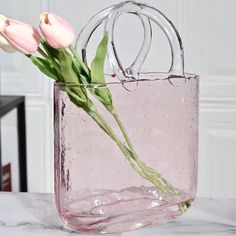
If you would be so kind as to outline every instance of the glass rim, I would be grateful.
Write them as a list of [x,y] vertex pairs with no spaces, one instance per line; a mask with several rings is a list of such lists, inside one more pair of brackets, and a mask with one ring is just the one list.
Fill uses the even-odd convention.
[[[185,76],[174,75],[166,72],[141,72],[143,73],[139,73],[139,79],[133,79],[131,78],[126,80],[120,81],[119,80],[103,83],[91,83],[87,84],[81,83],[75,83],[61,82],[55,81],[54,84],[55,87],[80,87],[93,88],[97,87],[98,88],[105,87],[108,85],[122,85],[130,83],[144,82],[148,82],[162,80],[167,80],[171,83],[172,78],[173,79],[184,79],[186,80],[195,79],[199,80],[200,76],[198,74],[190,73],[186,73],[184,74]],[[106,77],[114,78],[116,77],[112,74],[105,74]],[[154,78],[142,78],[145,77],[149,75],[150,76],[154,76]]]

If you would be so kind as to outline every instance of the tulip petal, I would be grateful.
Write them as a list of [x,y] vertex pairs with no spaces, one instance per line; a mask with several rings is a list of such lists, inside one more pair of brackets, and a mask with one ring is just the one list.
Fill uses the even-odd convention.
[[46,40],[52,47],[57,48],[67,48],[74,40],[75,36],[69,32],[64,28],[58,25],[51,25],[53,26],[47,25],[41,25],[40,28],[41,31]]
[[66,21],[61,17],[53,13],[49,13],[48,16],[48,20],[49,18],[50,25],[54,26],[58,26],[57,25],[61,27],[62,28],[66,29],[70,34],[75,36],[75,31],[73,27]]
[[14,47],[21,52],[25,54],[28,54],[33,53],[37,51],[40,40],[40,36],[37,30],[33,28],[33,27],[22,22],[17,21],[13,20],[8,20],[4,32],[2,33],[12,45]]
[[45,13],[41,14],[41,19],[40,24],[39,26],[42,33],[42,34],[50,46],[51,46],[58,49],[59,48],[65,48],[69,47],[72,42],[74,41],[75,37],[75,32],[72,26],[62,18],[59,16],[55,14],[51,13]]
[[0,33],[0,48],[4,50],[5,52],[12,53],[16,51],[17,50],[13,47],[11,45],[4,36]]
[[48,43],[48,44],[54,48],[58,49],[61,46],[56,38],[58,36],[55,36],[56,33],[54,31],[49,25],[43,24],[39,26],[43,36]]

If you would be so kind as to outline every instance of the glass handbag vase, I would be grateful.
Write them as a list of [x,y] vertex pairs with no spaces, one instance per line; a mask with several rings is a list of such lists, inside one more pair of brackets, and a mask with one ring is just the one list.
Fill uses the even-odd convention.
[[[122,2],[100,12],[90,20],[81,33],[77,42],[77,47],[82,54],[84,62],[86,63],[86,47],[93,32],[101,23],[105,22],[105,29],[108,33],[108,56],[114,74],[106,77],[106,84],[55,84],[55,191],[57,210],[62,220],[67,227],[82,233],[119,233],[143,227],[162,224],[170,221],[185,212],[196,195],[197,177],[198,121],[198,75],[184,73],[184,62],[182,44],[180,37],[172,23],[158,10],[144,4],[132,2]],[[124,69],[117,55],[113,40],[113,29],[118,16],[124,13],[136,14],[141,20],[145,33],[142,47],[135,60],[129,68]],[[159,25],[166,35],[170,43],[172,54],[172,64],[168,73],[141,73],[140,69],[148,53],[151,42],[151,21]],[[97,99],[90,97],[97,107],[89,114],[75,106],[64,91],[68,89],[76,89],[83,86],[89,91],[96,91],[101,94],[107,88],[112,96],[112,109],[103,105]]]

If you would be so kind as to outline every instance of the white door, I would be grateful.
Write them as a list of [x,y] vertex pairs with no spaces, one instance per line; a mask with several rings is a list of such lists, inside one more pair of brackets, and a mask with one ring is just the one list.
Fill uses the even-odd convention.
[[[236,0],[225,0],[146,0],[147,3],[158,8],[172,20],[181,34],[184,43],[186,71],[200,74],[201,78],[200,91],[200,115],[199,156],[199,196],[222,197],[236,197],[236,188],[234,182],[236,178],[236,94],[236,61],[234,57],[236,53],[236,32],[234,22],[236,22]],[[4,61],[1,54],[3,85],[5,92],[13,94],[27,94],[28,136],[28,154],[30,187],[30,191],[43,191],[50,190],[52,178],[51,170],[52,160],[52,125],[52,116],[51,112],[52,102],[52,87],[46,78],[44,78],[20,55],[13,57],[4,54]],[[39,13],[48,8],[67,19],[75,27],[78,32],[91,16],[107,6],[119,2],[114,0],[101,0],[97,1],[91,0],[71,0],[66,2],[62,0],[52,1],[22,1],[10,0],[1,7],[7,15],[31,22],[37,22]],[[151,54],[143,69],[148,70],[167,70],[170,63],[170,52],[165,38],[155,26],[156,31],[153,36],[154,43]],[[118,31],[118,40],[123,51],[123,58],[128,62],[130,53],[134,56],[141,41],[131,37],[142,32],[134,27],[140,24],[137,20],[130,16],[130,26],[125,19],[121,19],[118,25],[119,30],[123,27],[124,31]],[[93,49],[99,39],[98,37],[91,45]],[[17,4],[16,10],[11,8],[12,3]]]

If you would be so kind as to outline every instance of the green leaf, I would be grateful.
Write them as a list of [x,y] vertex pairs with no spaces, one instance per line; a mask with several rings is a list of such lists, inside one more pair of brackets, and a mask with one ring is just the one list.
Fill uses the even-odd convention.
[[59,77],[57,72],[55,68],[45,59],[38,57],[37,57],[30,55],[29,58],[31,59],[32,63],[36,65],[42,73],[43,73],[49,77],[57,81],[59,80]]
[[79,69],[81,74],[86,75],[88,77],[90,77],[90,71],[86,64],[83,61],[78,54],[74,47],[72,45],[69,47],[74,57],[73,59],[76,65]]
[[73,60],[73,67],[75,71],[76,71],[78,76],[80,77],[81,81],[82,82],[86,85],[90,83],[91,83],[91,79],[90,76],[87,75],[84,70],[79,61],[74,57]]
[[43,47],[47,53],[52,59],[53,60],[58,64],[59,64],[59,50],[52,47],[46,42],[48,41],[42,40],[41,39],[41,43]]
[[102,40],[98,46],[96,53],[96,55],[92,62],[91,67],[91,83],[97,84],[101,84],[102,86],[93,90],[94,96],[101,102],[106,106],[111,105],[112,103],[112,97],[110,92],[106,86],[105,78],[104,73],[104,65],[106,56],[108,40],[108,33],[106,32]]
[[97,84],[103,84],[105,83],[104,70],[104,66],[107,49],[108,37],[108,33],[106,32],[102,40],[98,46],[96,53],[96,55],[92,62],[91,67],[91,82]]
[[65,83],[78,84],[75,86],[70,88],[70,91],[67,91],[68,95],[72,90],[72,94],[71,95],[75,96],[76,94],[76,98],[78,102],[79,104],[80,102],[80,106],[86,106],[88,99],[86,91],[81,85],[80,87],[80,82],[78,77],[76,73],[73,68],[73,61],[71,55],[64,49],[60,49],[59,51],[60,71]]
[[63,75],[64,81],[64,82],[69,83],[79,84],[79,80],[77,75],[73,69],[73,61],[71,55],[64,49],[60,49],[59,52],[60,70],[62,77]]
[[81,74],[83,71],[82,67],[78,61],[79,60],[76,60],[75,56],[73,59],[73,64],[78,73]]
[[65,86],[64,91],[67,92],[68,95],[70,99],[75,105],[79,107],[84,108],[88,107],[89,109],[88,104],[87,100],[83,99],[78,95],[77,90],[77,89],[70,88]]

